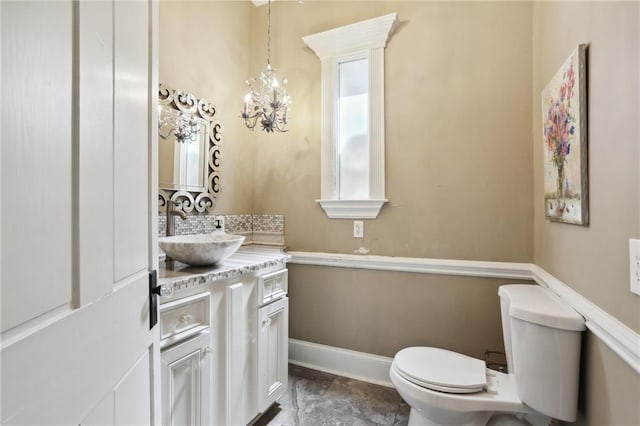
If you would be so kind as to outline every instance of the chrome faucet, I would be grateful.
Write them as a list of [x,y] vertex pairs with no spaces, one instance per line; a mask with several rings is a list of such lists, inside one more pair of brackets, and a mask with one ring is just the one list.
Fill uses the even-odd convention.
[[170,200],[169,200],[167,204],[166,215],[167,213],[166,220],[166,236],[171,236],[175,235],[175,216],[179,216],[182,220],[186,220],[187,216],[185,212],[176,207],[181,205]]
[[[166,213],[166,236],[171,236],[175,235],[175,216],[179,216],[182,220],[186,220],[187,216],[185,212],[178,208],[180,204],[173,201],[169,200],[167,204]],[[165,266],[167,269],[174,270],[175,268],[175,260],[169,256],[165,254]]]

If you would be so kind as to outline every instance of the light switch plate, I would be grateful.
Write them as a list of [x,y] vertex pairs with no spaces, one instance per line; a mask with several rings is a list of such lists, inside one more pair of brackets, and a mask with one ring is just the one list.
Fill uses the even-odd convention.
[[631,292],[640,295],[640,239],[629,239],[629,251],[630,273],[630,288]]
[[364,223],[365,222],[357,220],[353,222],[353,237],[356,238],[363,238],[364,234]]

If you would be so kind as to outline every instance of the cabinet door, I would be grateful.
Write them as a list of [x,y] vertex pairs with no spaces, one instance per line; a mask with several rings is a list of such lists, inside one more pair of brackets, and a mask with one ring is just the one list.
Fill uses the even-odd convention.
[[210,337],[209,333],[205,332],[199,336],[161,352],[162,372],[163,414],[163,425],[210,425],[210,405],[211,396]]
[[258,395],[259,408],[262,413],[286,391],[288,374],[287,370],[288,362],[288,298],[285,297],[259,309],[258,314]]

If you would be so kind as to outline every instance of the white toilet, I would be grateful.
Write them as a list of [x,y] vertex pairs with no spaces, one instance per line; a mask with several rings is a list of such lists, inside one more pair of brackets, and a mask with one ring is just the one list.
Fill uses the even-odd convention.
[[547,289],[536,285],[504,285],[499,288],[503,333],[509,374],[486,369],[484,361],[443,349],[427,347],[410,347],[399,351],[394,358],[390,371],[390,377],[398,392],[411,408],[409,425],[548,425],[551,418],[572,422],[576,420],[579,376],[581,333],[585,328],[584,319]]

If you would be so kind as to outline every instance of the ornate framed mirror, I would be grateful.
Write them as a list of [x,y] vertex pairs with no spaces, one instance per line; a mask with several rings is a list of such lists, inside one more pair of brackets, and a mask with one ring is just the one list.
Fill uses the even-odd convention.
[[219,171],[221,161],[222,125],[216,120],[216,110],[213,104],[204,99],[198,99],[193,94],[161,84],[159,88],[159,118],[158,122],[159,140],[159,211],[166,211],[167,202],[171,201],[185,211],[209,212],[213,210],[220,190]]

